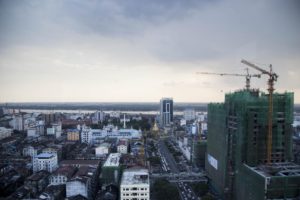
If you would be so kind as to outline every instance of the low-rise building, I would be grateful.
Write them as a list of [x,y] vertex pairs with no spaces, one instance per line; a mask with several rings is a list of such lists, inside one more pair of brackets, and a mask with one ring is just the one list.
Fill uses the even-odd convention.
[[58,166],[58,162],[57,155],[52,153],[42,153],[35,156],[33,158],[33,172],[36,172],[41,170],[45,170],[49,172],[53,172]]
[[76,160],[63,160],[60,162],[60,166],[72,166],[77,167],[90,166],[94,167],[99,168],[100,164],[100,160],[85,160],[80,159]]
[[43,153],[56,154],[57,156],[58,161],[60,161],[62,156],[62,146],[58,145],[50,145],[52,146],[43,149],[42,152]]
[[66,189],[64,185],[48,185],[41,195],[40,194],[39,199],[44,200],[57,200],[64,199],[65,197]]
[[183,113],[184,117],[184,119],[188,121],[191,120],[195,120],[196,116],[196,113],[194,109],[185,109]]
[[27,137],[38,137],[39,136],[35,127],[31,127],[27,129]]
[[102,167],[101,177],[103,185],[101,186],[105,188],[106,185],[115,184],[113,185],[118,185],[120,176],[120,162],[121,154],[119,153],[111,153],[105,162]]
[[94,199],[94,198],[96,194],[98,183],[98,175],[97,168],[89,166],[83,166],[85,167],[80,167],[74,176],[66,184],[66,196],[67,198],[78,195],[82,195],[84,197],[88,199]]
[[117,147],[117,152],[123,154],[127,154],[128,152],[128,140],[122,139],[121,138],[118,142]]
[[22,115],[13,115],[13,119],[10,121],[10,125],[12,126],[14,130],[23,131],[24,129],[24,119]]
[[6,138],[11,136],[13,131],[14,130],[3,127],[0,127],[0,139]]
[[20,173],[17,172],[12,166],[6,165],[1,165],[0,168],[1,173],[0,180],[0,195],[1,197],[5,197],[11,194],[12,193],[19,187],[23,184],[23,178]]
[[150,200],[150,188],[149,173],[147,169],[133,168],[129,169],[124,170],[121,181],[120,188],[120,199],[123,200],[134,200],[132,199],[139,200]]
[[26,178],[24,185],[28,188],[29,188],[33,195],[34,196],[40,193],[46,188],[49,183],[49,172],[42,170],[43,171],[39,171],[30,176]]
[[25,156],[28,156],[33,157],[39,154],[40,153],[41,153],[43,147],[42,146],[34,145],[26,145],[23,149],[22,153],[24,157]]
[[62,166],[58,168],[50,175],[49,180],[50,184],[53,185],[61,185],[66,184],[67,181],[70,180],[73,175],[76,171],[76,168],[72,166],[66,166],[62,167]]
[[101,157],[105,156],[109,153],[110,149],[110,146],[112,146],[108,143],[103,143],[101,144],[97,147],[95,149],[95,154],[97,157]]
[[27,137],[34,137],[43,136],[44,134],[44,130],[45,126],[44,125],[44,121],[40,120],[41,121],[35,121],[31,123],[26,125],[26,129],[25,130],[27,129]]
[[92,143],[92,129],[90,128],[83,127],[81,131],[81,142],[84,143]]
[[80,131],[77,129],[71,129],[67,130],[67,140],[70,141],[79,141],[80,139]]
[[47,128],[47,135],[51,135],[55,137],[56,138],[61,137],[62,129],[62,124],[60,123],[53,123],[51,128]]

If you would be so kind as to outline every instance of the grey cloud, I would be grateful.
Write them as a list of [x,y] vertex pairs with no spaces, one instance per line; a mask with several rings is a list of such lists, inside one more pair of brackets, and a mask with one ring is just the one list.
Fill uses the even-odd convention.
[[300,18],[299,13],[296,8],[292,9],[285,4],[297,4],[293,1],[220,1],[208,6],[199,12],[193,12],[188,19],[180,20],[155,29],[149,34],[149,39],[147,45],[160,59],[177,62],[180,61],[187,61],[208,60],[229,58],[239,54],[240,51],[248,51],[244,49],[253,43],[256,46],[253,53],[265,56],[276,55],[276,57],[297,56],[300,52],[300,28],[298,19]]
[[58,43],[62,40],[76,40],[76,34],[90,35],[91,34],[98,34],[110,37],[128,37],[133,35],[142,34],[149,24],[156,25],[163,22],[176,19],[185,15],[190,10],[194,8],[201,1],[192,0],[188,1],[180,0],[173,1],[169,0],[165,1],[131,0],[127,1],[115,0],[102,0],[98,1],[94,0],[86,1],[77,0],[59,1],[60,0],[44,1],[35,0],[27,1],[16,1],[2,0],[0,5],[0,26],[1,30],[0,43],[32,43],[45,44]]
[[[146,74],[136,74],[137,69],[144,71],[153,72],[151,67],[156,66],[155,73],[159,74],[175,72],[171,75],[176,81],[172,81],[170,76],[162,86],[171,89],[183,84],[187,87],[200,88],[215,87],[215,80],[204,82],[199,81],[190,83],[189,80],[180,79],[182,72],[187,74],[202,71],[242,73],[245,66],[239,63],[241,58],[268,64],[272,63],[275,69],[280,75],[276,88],[296,88],[295,85],[300,85],[299,80],[295,74],[299,75],[300,36],[299,15],[300,2],[296,0],[253,0],[249,1],[231,0],[120,0],[23,0],[0,0],[0,71],[2,76],[7,76],[20,73],[22,67],[28,67],[33,72],[39,72],[43,74],[51,73],[51,69],[58,71],[63,68],[70,73],[70,77],[80,71],[96,71],[122,77],[123,73],[128,73],[131,77],[139,76],[141,80],[152,81]],[[221,79],[220,83],[225,87],[235,86],[236,80]],[[265,84],[265,78],[258,83]],[[83,55],[78,55],[79,50]],[[243,79],[238,81],[243,84]]]

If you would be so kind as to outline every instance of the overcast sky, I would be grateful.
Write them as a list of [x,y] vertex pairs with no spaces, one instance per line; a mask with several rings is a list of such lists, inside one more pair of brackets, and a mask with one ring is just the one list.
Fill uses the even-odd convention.
[[[91,102],[127,101],[158,102],[161,97],[173,97],[176,102],[215,102],[224,100],[224,94],[244,87],[245,81],[243,77],[227,77],[203,75],[197,75],[196,72],[211,72],[244,73],[246,66],[239,62],[243,58],[267,69],[271,63],[275,72],[280,75],[275,87],[277,92],[291,91],[295,93],[295,102],[300,103],[300,3],[296,0],[184,0],[47,0],[0,0],[0,102],[66,102],[70,101]],[[266,92],[268,78],[264,76],[260,79],[252,78],[252,86]],[[250,68],[250,73],[259,73]]]

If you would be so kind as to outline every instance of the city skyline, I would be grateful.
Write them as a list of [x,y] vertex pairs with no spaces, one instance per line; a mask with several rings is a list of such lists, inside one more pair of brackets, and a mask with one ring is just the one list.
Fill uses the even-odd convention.
[[[240,63],[241,59],[249,60],[266,69],[272,63],[274,71],[280,76],[275,84],[275,92],[295,92],[295,103],[300,103],[300,67],[300,28],[298,24],[300,3],[296,1],[225,1],[221,0],[211,1],[128,1],[79,1],[75,0],[61,1],[8,1],[2,0],[0,4],[0,102],[158,102],[161,97],[172,96],[175,102],[224,102],[224,94],[244,87],[246,81],[241,77],[228,77],[197,75],[196,72],[244,73],[246,66]],[[263,76],[259,79],[252,78],[251,85],[267,93],[267,77]],[[258,72],[250,68],[250,73],[255,74]]]

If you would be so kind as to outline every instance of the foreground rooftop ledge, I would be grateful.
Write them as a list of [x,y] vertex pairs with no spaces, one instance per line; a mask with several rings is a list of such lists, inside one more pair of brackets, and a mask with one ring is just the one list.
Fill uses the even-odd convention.
[[256,173],[266,178],[269,177],[286,177],[299,176],[300,178],[300,165],[290,162],[279,162],[281,163],[276,163],[260,165],[255,167],[251,167],[246,164],[244,164],[244,166]]

